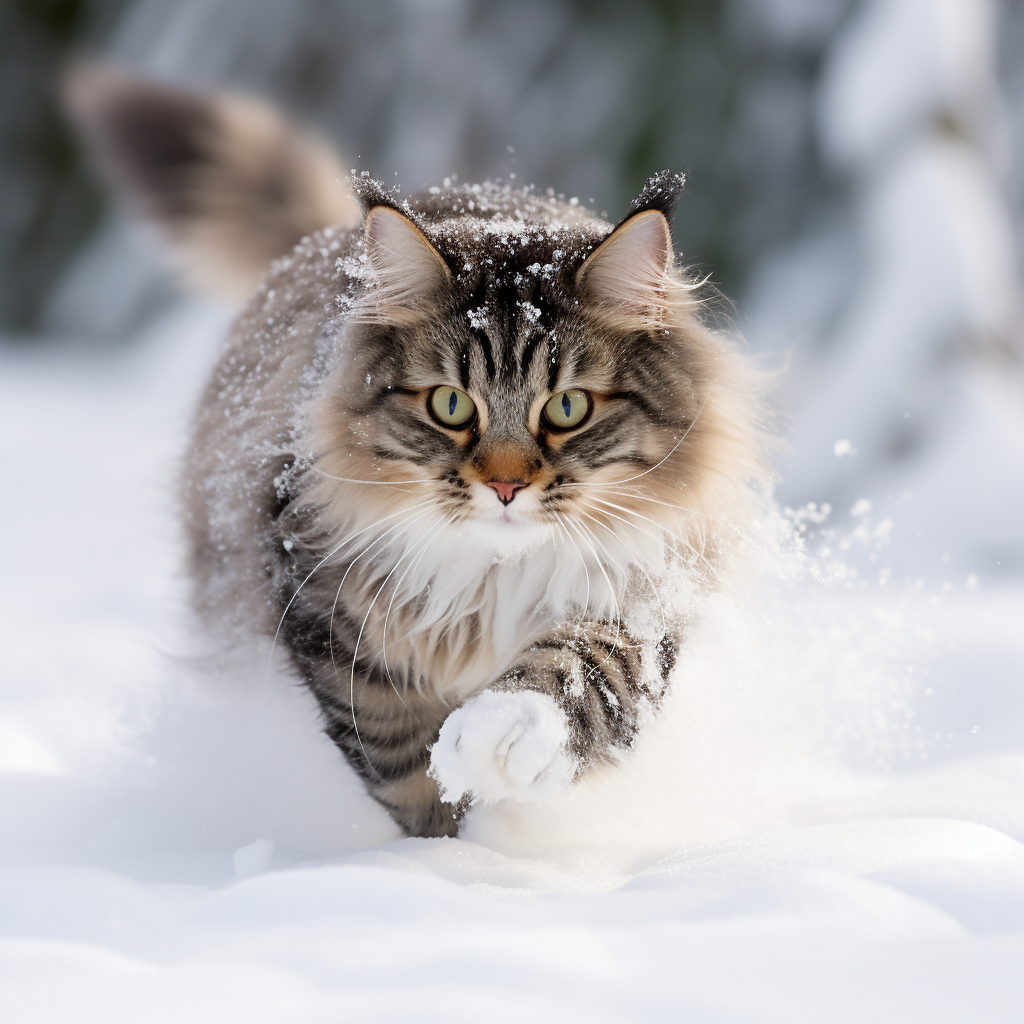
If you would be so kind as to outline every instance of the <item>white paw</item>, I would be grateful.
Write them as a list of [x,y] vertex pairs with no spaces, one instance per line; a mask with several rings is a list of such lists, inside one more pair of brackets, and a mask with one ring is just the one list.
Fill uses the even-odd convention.
[[521,801],[548,802],[565,793],[572,779],[575,764],[566,750],[568,733],[565,715],[551,698],[531,691],[507,692],[484,691],[450,714],[444,723],[431,754],[431,773],[438,781],[443,799],[454,802],[467,792],[489,802],[508,797]]

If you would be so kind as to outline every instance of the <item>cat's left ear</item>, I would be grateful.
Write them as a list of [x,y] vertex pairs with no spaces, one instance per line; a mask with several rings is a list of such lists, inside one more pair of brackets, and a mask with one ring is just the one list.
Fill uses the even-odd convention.
[[669,218],[685,181],[684,175],[663,172],[650,178],[632,206],[631,211],[610,234],[585,260],[576,273],[575,284],[599,316],[616,322],[625,329],[649,327],[661,322],[664,316],[671,281],[669,271],[673,263],[673,252]]

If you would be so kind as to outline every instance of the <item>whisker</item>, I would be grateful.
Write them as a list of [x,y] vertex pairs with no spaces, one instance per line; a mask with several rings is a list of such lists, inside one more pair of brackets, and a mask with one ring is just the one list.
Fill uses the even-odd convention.
[[592,535],[583,524],[568,520],[570,526],[577,530],[582,539],[586,541],[594,556],[597,564],[608,586],[615,610],[616,622],[616,638],[614,647],[618,645],[618,639],[621,634],[621,617],[616,593],[608,575],[594,546],[590,539]]
[[329,473],[313,465],[311,465],[305,468],[326,478],[342,482],[370,485],[405,485],[419,483],[427,483],[430,481],[423,479],[419,479],[381,480],[370,481],[361,479],[341,477]]
[[431,498],[387,516],[349,536],[328,553],[310,572],[295,590],[284,608],[274,635],[267,665],[266,673],[268,677],[272,666],[272,660],[283,624],[293,603],[302,589],[322,566],[339,551],[357,537],[396,516],[401,515],[430,503]]
[[[346,568],[339,585],[333,605],[329,627],[329,649],[336,677],[339,674],[333,647],[333,625],[342,589],[349,573],[359,560],[368,554],[384,540],[389,533],[401,526],[405,527],[398,536],[403,536],[410,529],[412,524],[422,518],[430,512],[429,508],[426,512],[397,524],[384,534],[377,538],[355,557]],[[353,653],[353,665],[355,655]]]
[[385,617],[382,629],[382,658],[384,670],[389,682],[395,687],[387,665],[386,648],[386,634],[390,615],[395,601],[407,576],[420,561],[428,549],[430,543],[442,529],[451,524],[456,519],[454,515],[438,525],[434,531],[428,534],[419,548],[415,560],[410,563],[395,585]]
[[[603,504],[643,520],[653,525],[678,541],[693,552],[696,557],[702,560],[716,579],[720,581],[720,576],[715,568],[702,552],[698,550],[692,543],[676,534],[659,523],[635,511],[600,498],[595,496],[590,496],[595,500]],[[588,503],[582,502],[598,511],[604,511]],[[646,532],[633,524],[628,524],[633,528]],[[613,515],[613,513],[604,513],[608,515]]]
[[628,490],[618,491],[610,487],[605,489],[605,493],[614,494],[621,497],[629,497],[650,502],[674,509],[714,521],[717,521],[714,516],[673,503],[650,497],[632,490]]
[[591,589],[591,585],[589,573],[585,559],[575,542],[569,533],[566,525],[558,513],[554,513],[555,517],[559,524],[565,537],[572,545],[576,551],[579,557],[585,573],[587,586],[586,597],[580,621],[582,622],[589,609]]
[[[662,600],[660,594],[653,581],[640,559],[635,559],[633,563],[644,576],[658,602],[662,621],[663,631],[667,631],[667,624]],[[601,526],[618,538],[614,530],[605,523],[595,517],[583,512],[584,516]],[[639,529],[631,524],[626,523],[632,528]],[[655,537],[646,531],[641,531],[650,536]],[[620,519],[622,518],[614,515],[614,518]],[[609,515],[613,513],[603,513]],[[595,506],[587,506],[593,508]]]
[[[606,481],[610,485],[624,484],[640,478],[657,469],[675,453],[693,428],[707,403],[707,397],[683,434],[673,447],[658,463],[639,474],[620,480]],[[565,484],[561,486],[570,487],[590,487],[605,486],[600,482],[579,482],[577,483]]]
[[[628,580],[629,574],[624,568],[620,560],[616,559],[612,554],[608,547],[601,541],[593,531],[581,523],[580,524],[600,547],[607,557],[609,563],[619,571],[624,580]],[[583,513],[586,516],[596,522],[600,522],[593,517]],[[608,530],[607,524],[599,523],[603,526]]]
[[[368,606],[358,633],[351,659],[350,678],[350,707],[352,715],[354,729],[359,746],[375,774],[378,774],[372,764],[363,746],[357,725],[356,706],[354,698],[354,678],[359,646],[365,627],[376,601],[401,562],[400,558],[386,576],[384,580]],[[413,523],[429,514],[429,511],[421,514],[407,524],[401,536],[408,532]],[[404,700],[392,682],[395,691],[404,705]],[[332,656],[334,662],[333,645],[329,644]],[[338,598],[341,590],[339,586]]]

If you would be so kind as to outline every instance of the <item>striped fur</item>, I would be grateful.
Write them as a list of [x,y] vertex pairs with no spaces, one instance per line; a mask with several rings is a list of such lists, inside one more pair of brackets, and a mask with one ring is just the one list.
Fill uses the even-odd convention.
[[[252,101],[187,93],[91,67],[71,74],[67,100],[99,167],[139,211],[161,225],[203,284],[229,291],[250,288],[261,267],[281,253],[235,325],[197,410],[184,478],[184,503],[196,608],[236,643],[271,637],[319,701],[325,729],[374,796],[410,836],[453,835],[469,802],[512,795],[531,800],[623,755],[661,699],[679,646],[686,595],[715,585],[722,557],[757,507],[766,476],[755,378],[729,340],[704,326],[695,283],[676,266],[668,224],[683,178],[666,172],[652,177],[617,227],[556,197],[496,184],[435,188],[402,201],[366,177],[342,183],[337,159],[322,142],[289,126],[275,111]],[[586,393],[587,419],[560,432],[543,416],[544,405],[569,388]],[[438,386],[466,392],[476,414],[458,429],[447,428],[430,408]]]
[[[584,210],[547,197],[494,185],[433,190],[399,205],[375,183],[354,183],[367,214],[363,230],[325,229],[277,263],[236,325],[199,410],[185,485],[197,605],[245,636],[274,635],[320,703],[326,730],[373,794],[409,835],[453,835],[472,790],[456,803],[443,803],[431,771],[431,748],[451,711],[483,690],[544,693],[566,718],[572,778],[622,755],[662,696],[681,636],[678,594],[685,588],[713,586],[720,557],[755,506],[763,469],[752,378],[729,342],[703,326],[688,278],[673,266],[663,206],[639,203],[617,230]],[[579,430],[555,434],[540,417],[548,397],[571,386],[591,393],[594,412]],[[477,403],[477,420],[466,430],[445,430],[428,412],[429,391],[438,384],[461,388]],[[526,486],[506,508],[487,484],[492,479],[522,481]],[[593,263],[612,250],[614,263]]]

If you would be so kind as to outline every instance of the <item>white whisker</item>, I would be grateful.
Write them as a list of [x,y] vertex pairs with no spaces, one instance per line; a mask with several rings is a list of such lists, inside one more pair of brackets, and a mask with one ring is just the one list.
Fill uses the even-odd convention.
[[[658,602],[662,621],[662,628],[663,632],[667,630],[667,626],[664,607],[660,594],[651,577],[647,572],[640,558],[636,558],[633,563],[639,571],[643,574],[655,597]],[[587,513],[581,513],[586,517],[604,528],[618,538],[614,530],[605,523]],[[632,528],[639,529],[627,523],[618,516],[613,516]],[[640,530],[650,536],[655,537],[646,531]],[[587,505],[599,511],[595,506]],[[603,513],[609,515],[613,513]]]
[[[581,527],[583,527],[605,554],[610,565],[617,569],[624,581],[628,581],[628,573],[624,568],[621,562],[613,556],[609,549],[597,536],[593,531],[581,523]],[[598,522],[595,518],[584,513],[583,514],[593,521]],[[603,526],[606,524],[599,524]]]
[[342,477],[334,475],[320,469],[314,465],[309,465],[308,469],[326,478],[337,481],[357,484],[372,485],[390,485],[394,486],[421,483],[429,483],[429,480],[423,479],[377,480],[373,481]]
[[[600,498],[595,496],[590,497],[602,504],[634,516],[647,522],[659,529],[685,546],[698,558],[702,560],[716,579],[720,579],[716,570],[710,561],[692,543],[676,534],[661,524],[635,511]],[[585,502],[590,507],[598,511],[605,511]],[[634,524],[629,524],[634,528],[647,533]],[[614,514],[606,511],[607,516]]]
[[562,518],[558,513],[553,513],[565,537],[573,547],[579,557],[585,573],[586,583],[587,584],[586,597],[582,613],[585,618],[589,609],[591,589],[590,577],[585,558],[574,541],[569,533],[566,525]]
[[613,488],[609,487],[603,489],[605,493],[612,494],[622,497],[634,498],[672,508],[693,515],[714,521],[718,521],[713,516],[677,504],[654,498],[648,496],[631,489],[627,490],[618,491]]
[[[657,469],[675,453],[693,428],[707,403],[707,396],[698,411],[698,412],[685,431],[673,447],[660,461],[643,472],[621,480],[607,481],[607,485],[616,485],[626,483],[643,477]],[[563,484],[562,487],[593,487],[606,486],[601,482],[584,482]]]
[[[362,743],[358,728],[356,717],[356,706],[354,698],[354,678],[359,646],[365,627],[376,601],[384,589],[388,581],[397,569],[401,562],[401,557],[390,570],[368,606],[358,633],[351,658],[350,677],[350,706],[355,734],[361,750],[369,763],[369,758]],[[405,528],[399,536],[404,536],[415,522],[429,514],[429,509],[405,524]],[[405,704],[404,700],[392,682],[393,687],[400,700]],[[333,644],[329,644],[333,662],[334,661]],[[340,586],[335,603],[335,609],[341,590]],[[377,774],[375,768],[370,764],[371,769]],[[332,609],[332,625],[334,612]]]
[[281,629],[290,609],[298,594],[320,568],[331,558],[355,538],[380,525],[390,519],[430,503],[429,499],[425,501],[393,513],[358,531],[342,541],[318,562],[306,577],[293,592],[283,611],[274,635],[267,665],[266,673],[268,677],[272,666],[272,661]]
[[377,538],[355,557],[346,568],[341,580],[334,600],[329,627],[329,648],[336,677],[338,672],[333,646],[333,625],[342,589],[349,573],[359,560],[369,553],[387,537],[389,533],[401,526],[406,528],[398,535],[403,536],[414,523],[429,513],[429,509],[419,515],[402,521]]
[[605,579],[615,609],[616,625],[616,647],[621,633],[621,617],[617,597],[615,590],[591,540],[592,535],[583,524],[568,520],[570,526],[577,530],[582,539],[586,541],[594,555],[597,565]]
[[455,521],[455,514],[441,523],[430,533],[418,547],[416,557],[408,566],[394,586],[392,596],[385,617],[382,629],[382,660],[385,673],[389,681],[395,687],[387,665],[386,646],[386,633],[391,612],[395,601],[407,576],[418,564],[428,549],[430,543],[438,534],[443,529]]

